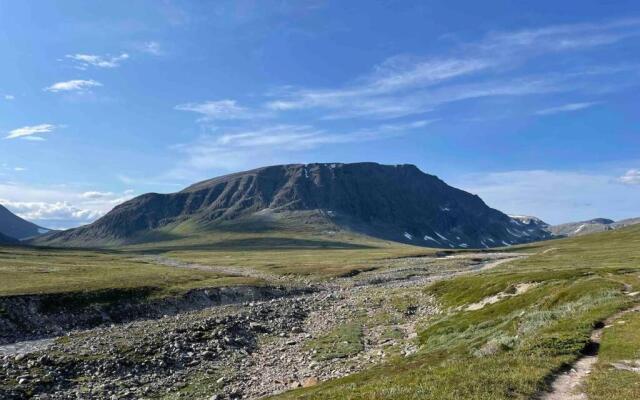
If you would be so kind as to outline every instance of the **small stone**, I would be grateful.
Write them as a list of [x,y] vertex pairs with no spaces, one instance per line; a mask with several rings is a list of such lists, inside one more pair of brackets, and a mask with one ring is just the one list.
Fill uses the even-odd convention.
[[300,382],[296,381],[295,381],[289,386],[293,389],[296,389],[301,387],[302,386]]

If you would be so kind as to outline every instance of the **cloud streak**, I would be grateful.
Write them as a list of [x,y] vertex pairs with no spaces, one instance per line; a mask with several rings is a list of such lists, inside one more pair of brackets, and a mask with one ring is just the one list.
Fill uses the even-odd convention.
[[130,57],[127,53],[123,53],[117,56],[108,56],[110,55],[103,56],[91,54],[71,54],[64,56],[68,59],[73,60],[76,64],[77,68],[84,70],[91,66],[99,68],[115,68],[120,66],[123,61],[128,59]]
[[234,130],[215,135],[206,135],[191,143],[175,146],[175,149],[187,157],[181,164],[168,174],[170,178],[191,178],[195,172],[217,169],[230,170],[255,166],[264,163],[279,162],[284,160],[287,156],[322,146],[336,145],[350,143],[359,143],[401,136],[419,130],[437,121],[434,120],[419,120],[398,124],[385,124],[372,128],[343,133],[334,133],[308,125],[293,125],[281,124],[256,129]]
[[[553,26],[514,32],[492,32],[479,42],[461,45],[453,50],[446,56],[423,58],[403,56],[390,58],[374,68],[372,72],[342,87],[320,89],[285,87],[268,94],[272,99],[264,103],[266,108],[282,112],[294,110],[322,110],[328,113],[328,119],[361,117],[394,118],[431,111],[441,105],[454,101],[493,96],[523,96],[541,93],[533,84],[537,82],[538,88],[547,81],[549,85],[545,92],[563,92],[589,89],[587,68],[581,66],[578,72],[569,71],[562,73],[553,70],[533,75],[520,72],[520,67],[532,58],[544,56],[553,60],[560,60],[576,51],[585,51],[617,43],[640,35],[640,20],[631,19],[599,24],[581,24]],[[630,70],[608,68],[608,74],[626,72]],[[598,75],[605,75],[606,68],[601,68]],[[451,95],[446,94],[452,89],[458,93]],[[587,104],[582,103],[574,106],[579,107]],[[554,79],[546,78],[550,73]],[[469,88],[469,94],[462,93]]]
[[187,103],[175,106],[175,110],[193,112],[202,115],[202,119],[207,121],[220,120],[229,120],[252,119],[258,117],[263,117],[267,114],[255,112],[241,106],[234,100],[224,99],[226,100],[211,101],[207,101],[199,103]]
[[87,91],[94,87],[98,87],[103,86],[101,83],[94,80],[68,80],[70,81],[57,82],[48,87],[44,88],[45,91],[54,92],[80,92]]
[[7,136],[5,136],[5,139],[19,139],[17,138],[28,140],[45,140],[38,135],[47,134],[53,132],[57,126],[50,124],[38,124],[40,125],[26,126],[12,130],[11,130]]
[[568,112],[577,111],[589,108],[599,104],[598,102],[583,102],[579,103],[573,103],[565,104],[560,106],[543,109],[534,113],[540,115],[551,115],[555,114]]

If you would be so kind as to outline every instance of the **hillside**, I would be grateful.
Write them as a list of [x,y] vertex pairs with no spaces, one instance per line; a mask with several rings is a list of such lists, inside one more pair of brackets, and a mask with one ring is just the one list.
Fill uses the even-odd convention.
[[0,205],[0,233],[10,237],[22,240],[31,238],[50,231],[48,230],[21,218],[14,214],[2,205]]
[[167,194],[148,193],[118,206],[94,224],[44,236],[37,243],[50,245],[97,246],[129,244],[168,238],[182,237],[196,232],[232,229],[236,231],[256,230],[275,231],[285,225],[290,229],[314,229],[321,234],[338,231],[348,231],[388,240],[423,246],[453,248],[482,248],[508,245],[549,238],[550,234],[536,226],[525,224],[487,206],[479,197],[452,187],[436,177],[422,172],[413,165],[383,165],[372,163],[349,164],[295,164],[266,167],[216,178],[195,184],[177,193]]

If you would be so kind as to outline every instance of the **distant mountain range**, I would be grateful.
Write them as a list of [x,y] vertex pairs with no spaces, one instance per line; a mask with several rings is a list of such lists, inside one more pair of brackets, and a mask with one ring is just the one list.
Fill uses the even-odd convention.
[[182,234],[191,230],[219,230],[232,224],[234,230],[275,229],[284,221],[301,229],[336,230],[349,231],[378,238],[424,246],[452,248],[483,248],[509,245],[551,238],[551,233],[536,224],[512,218],[488,206],[477,196],[452,187],[435,176],[423,173],[413,165],[382,165],[374,163],[326,164],[298,164],[271,166],[219,177],[195,184],[177,193],[167,194],[150,193],[135,198],[116,207],[106,215],[90,225],[46,235],[37,239],[36,243],[51,245],[100,246],[143,242],[178,232]]
[[13,239],[24,240],[32,238],[49,232],[50,230],[39,226],[23,219],[13,213],[0,204],[0,234]]
[[597,218],[592,220],[562,224],[550,227],[549,230],[552,234],[559,236],[578,236],[602,231],[613,230],[640,223],[640,218],[634,218],[617,221],[604,218]]

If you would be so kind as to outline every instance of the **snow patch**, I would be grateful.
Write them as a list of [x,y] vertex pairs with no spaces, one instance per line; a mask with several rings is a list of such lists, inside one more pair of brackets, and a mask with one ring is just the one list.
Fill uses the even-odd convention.
[[440,207],[440,210],[444,212],[449,212],[451,209],[447,207]]
[[508,228],[506,228],[507,232],[511,235],[517,237],[521,237],[521,235],[516,233],[515,233]]
[[444,240],[449,241],[449,239],[439,233],[434,231],[437,236]]
[[39,234],[45,234],[51,231],[48,229],[42,228],[38,228],[37,230]]
[[441,243],[439,241],[428,235],[425,235],[424,238],[425,242],[426,241],[430,240],[435,242],[437,243]]
[[502,243],[503,244],[506,246],[511,246],[511,244],[506,242],[506,241],[503,240]]
[[411,240],[413,240],[413,236],[407,232],[404,232],[403,236],[408,239]]
[[583,224],[579,226],[574,232],[574,233],[578,233],[583,230],[586,226],[586,224]]
[[462,243],[458,246],[465,248],[469,247],[469,245],[465,243]]

